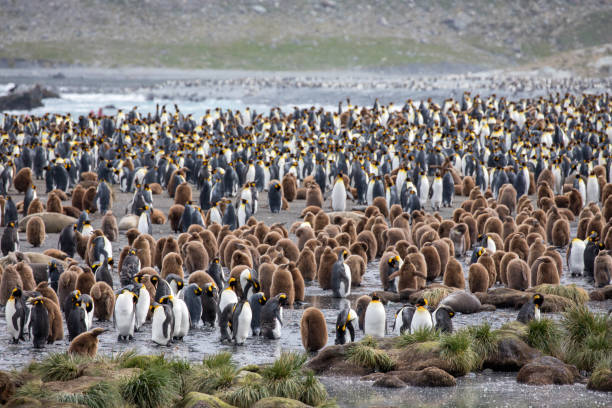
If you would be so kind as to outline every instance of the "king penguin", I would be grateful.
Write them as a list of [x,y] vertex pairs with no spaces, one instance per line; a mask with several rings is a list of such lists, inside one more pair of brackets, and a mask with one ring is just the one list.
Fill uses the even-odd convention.
[[543,294],[535,293],[531,299],[522,306],[517,316],[517,320],[525,324],[532,320],[540,321],[540,308],[543,303],[544,299]]
[[197,325],[201,318],[202,314],[202,298],[203,290],[196,283],[192,283],[187,286],[181,290],[179,296],[185,303],[189,312],[190,319],[191,323],[191,328],[193,328]]
[[333,266],[332,273],[332,289],[334,297],[341,298],[347,297],[350,293],[351,287],[351,271],[349,266],[345,262],[348,256],[348,251],[344,250],[336,262]]
[[247,300],[243,300],[234,306],[231,329],[232,329],[232,337],[236,345],[243,345],[249,334],[249,331],[251,327],[252,317],[252,312],[250,304]]
[[42,296],[32,298],[28,301],[32,304],[30,324],[29,330],[30,330],[32,336],[34,348],[44,348],[44,346],[47,342],[50,330],[49,319],[49,315],[47,309],[44,304],[44,300]]
[[251,309],[252,316],[251,321],[251,327],[253,336],[258,337],[261,333],[261,309],[265,304],[267,300],[263,292],[255,293],[249,297],[249,301]]
[[140,331],[146,321],[148,313],[150,308],[151,300],[150,295],[146,287],[142,282],[142,276],[135,276],[134,279],[134,293],[136,293],[138,297],[138,300],[136,304],[135,319],[135,331]]
[[269,187],[268,192],[268,200],[271,213],[279,213],[281,209],[282,203],[282,197],[281,184],[275,180]]
[[585,264],[584,261],[584,254],[586,246],[585,241],[578,238],[574,238],[571,242],[569,247],[567,253],[566,261],[572,277],[577,277],[582,276],[584,269]]
[[138,301],[138,296],[129,290],[123,289],[116,298],[113,316],[114,320],[114,324],[118,331],[118,341],[127,340],[132,340],[134,335],[135,321],[135,306]]
[[71,301],[71,306],[67,314],[66,320],[69,336],[69,341],[71,341],[77,336],[82,333],[86,331],[86,314],[81,304],[81,299]]
[[171,342],[173,335],[174,317],[171,305],[155,303],[151,307],[153,311],[152,322],[152,341],[161,346],[166,346]]
[[411,323],[416,309],[412,304],[407,304],[398,310],[395,316],[393,331],[394,334],[402,334],[410,331]]
[[152,235],[152,231],[151,214],[149,206],[145,206],[142,213],[140,214],[138,224],[138,231],[142,234],[147,234]]
[[22,290],[17,287],[13,289],[5,307],[5,316],[7,324],[7,330],[10,338],[13,343],[17,344],[20,340],[24,340],[24,334],[30,311],[26,305],[22,295]]
[[221,314],[229,304],[238,304],[238,299],[235,290],[237,283],[236,279],[232,277],[228,282],[228,287],[223,290],[220,295],[219,300],[219,305],[218,309]]
[[2,253],[5,257],[10,252],[19,251],[19,235],[16,227],[15,222],[11,221],[4,230],[2,237],[0,241],[0,245]]
[[434,312],[432,315],[432,319],[434,323],[434,328],[442,333],[453,333],[453,328],[452,319],[455,314],[454,310],[448,305],[440,305]]
[[384,337],[386,329],[386,314],[384,306],[377,294],[373,294],[372,299],[369,303],[365,311],[364,326],[364,331],[365,335],[370,335],[376,337]]
[[263,307],[261,313],[261,324],[263,337],[269,339],[279,339],[281,336],[281,329],[283,324],[282,311],[282,307],[287,305],[288,303],[287,295],[283,293],[279,293],[267,301]]
[[439,211],[442,204],[443,194],[443,185],[442,178],[439,173],[437,173],[431,186],[430,196],[431,202],[431,206],[433,211]]
[[416,304],[416,308],[411,324],[410,328],[412,333],[418,330],[423,330],[432,329],[433,325],[431,314],[427,308],[427,300],[421,297]]
[[[357,319],[357,313],[351,309],[349,304],[345,304],[338,314],[336,322],[336,333],[335,344],[344,344],[348,341],[353,342],[355,341],[355,328],[354,323]],[[347,330],[350,337],[347,340]]]
[[347,196],[346,187],[341,173],[337,177],[332,190],[331,197],[331,203],[333,211],[346,211],[346,200]]

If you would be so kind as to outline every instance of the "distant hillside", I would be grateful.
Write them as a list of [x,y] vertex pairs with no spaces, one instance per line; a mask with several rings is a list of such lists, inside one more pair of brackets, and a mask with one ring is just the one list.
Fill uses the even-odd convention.
[[598,57],[612,54],[612,47],[600,47],[612,43],[612,2],[605,0],[460,0],[253,0],[247,1],[207,0],[51,0],[0,0],[0,60],[9,65],[22,60],[100,66],[151,66],[193,68],[218,68],[307,70],[311,69],[403,67],[415,64],[466,64],[470,66],[503,67],[535,63],[544,58],[552,62],[557,54],[588,48],[584,58],[575,59],[569,68],[598,73],[586,62],[592,54]]

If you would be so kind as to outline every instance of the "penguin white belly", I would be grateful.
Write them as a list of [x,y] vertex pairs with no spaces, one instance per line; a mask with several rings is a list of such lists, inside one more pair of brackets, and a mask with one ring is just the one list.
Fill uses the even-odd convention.
[[136,328],[139,329],[143,326],[146,320],[150,304],[150,295],[148,291],[143,288],[140,292],[138,301],[136,305]]
[[428,197],[429,193],[429,189],[430,185],[428,180],[426,177],[422,177],[421,181],[419,197],[420,201],[421,207],[425,207],[425,205],[427,202]]
[[599,185],[597,181],[598,180],[593,177],[589,177],[587,184],[586,193],[586,199],[587,203],[591,202],[598,203],[599,201],[600,196],[599,191]]
[[182,299],[174,298],[173,310],[175,315],[174,337],[181,338],[188,334],[190,326],[190,317],[188,309],[186,304]]
[[541,318],[540,309],[537,305],[534,308],[534,320],[539,321],[540,321]]
[[432,317],[429,311],[423,308],[417,308],[414,314],[411,325],[411,333],[421,329],[429,329],[433,327]]
[[366,310],[364,321],[364,334],[379,337],[384,337],[385,333],[385,329],[386,317],[384,306],[379,302],[370,302]]
[[571,245],[571,251],[569,259],[569,267],[571,275],[582,275],[584,270],[584,256],[585,244],[583,240],[575,239]]
[[434,182],[433,187],[433,192],[431,201],[432,207],[434,210],[438,210],[441,206],[442,202],[442,183],[441,181],[439,182]]
[[255,179],[255,170],[254,166],[249,166],[246,176],[246,182],[253,182]]
[[277,319],[275,319],[275,325],[273,331],[272,329],[272,334],[274,339],[279,339],[281,336],[281,327],[282,329],[281,322]]
[[225,289],[221,294],[220,300],[219,303],[219,308],[220,312],[224,312],[223,311],[227,305],[238,302],[238,299],[236,294],[233,290],[229,289]]
[[372,181],[370,181],[367,186],[366,199],[368,205],[372,205],[373,201],[373,190],[374,182]]
[[400,310],[395,317],[395,321],[393,333],[397,335],[399,335],[401,334],[401,330],[400,332],[403,322],[403,315],[402,317],[403,312],[403,308]]
[[246,211],[244,206],[242,205],[241,205],[238,210],[237,219],[238,217],[238,226],[240,227],[246,224]]
[[15,300],[9,300],[6,304],[5,310],[5,314],[7,325],[7,330],[9,334],[10,338],[14,340],[19,338],[20,329],[18,321],[16,328],[13,324],[13,317],[16,312],[15,304]]
[[116,328],[121,336],[133,336],[134,330],[134,306],[131,294],[120,294],[117,298],[115,306],[115,313],[114,311]]
[[343,182],[335,182],[332,192],[332,209],[335,211],[346,211],[346,190]]
[[167,329],[167,335],[164,335],[164,324],[166,317],[165,312],[163,307],[157,306],[154,311],[152,319],[152,339],[155,343],[160,345],[165,346],[169,343],[170,339],[170,328]]
[[93,318],[95,307],[94,303],[91,306],[92,308],[90,312],[87,311],[85,306],[86,305],[82,304],[82,308],[84,309],[85,313],[85,319],[86,331],[88,331],[92,328],[93,322]]
[[252,317],[252,313],[249,302],[244,302],[238,321],[238,328],[236,332],[235,340],[237,344],[243,344],[249,335],[249,331],[251,324]]
[[583,207],[585,207],[588,203],[586,193],[586,188],[584,182],[579,182],[578,185],[578,189],[582,199],[583,203]]
[[[351,283],[352,276],[351,278],[351,271],[349,266],[345,263],[344,266],[345,275],[347,278],[348,283],[346,289],[345,287],[343,292],[345,297],[349,295],[350,295],[352,281]],[[341,283],[342,286],[344,286],[344,283]]]
[[213,223],[222,224],[222,218],[218,208],[214,207],[211,209],[210,218],[210,222]]
[[92,235],[93,231],[93,227],[90,225],[88,226],[83,226],[82,231],[82,235],[84,236],[88,236]]
[[487,239],[487,250],[491,252],[491,254],[494,254],[496,251],[496,247],[495,243],[492,239],[488,238]]
[[148,234],[148,222],[147,217],[145,212],[142,212],[139,218],[138,227],[138,231],[142,234]]

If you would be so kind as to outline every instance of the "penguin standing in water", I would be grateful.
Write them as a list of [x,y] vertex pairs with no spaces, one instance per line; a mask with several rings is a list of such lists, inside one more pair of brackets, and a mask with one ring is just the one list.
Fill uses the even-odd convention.
[[140,214],[138,224],[138,231],[142,234],[147,234],[152,235],[152,231],[151,214],[149,205],[142,208],[143,212]]
[[[395,281],[395,276],[391,279],[388,278],[401,268],[401,262],[400,257],[396,255],[388,259],[387,262],[388,267],[381,270],[381,275],[382,273],[381,280],[383,281],[383,286],[386,286],[385,290],[392,292],[397,292],[397,289]],[[387,285],[384,285],[385,281]]]
[[70,257],[73,258],[76,251],[76,237],[75,232],[78,224],[71,224],[64,227],[60,233],[58,242],[58,246],[60,250],[64,252]]
[[331,194],[331,204],[333,211],[346,211],[346,203],[347,193],[343,178],[341,172],[336,178]]
[[413,333],[418,330],[425,330],[433,328],[433,323],[431,314],[427,308],[427,300],[421,297],[416,304],[416,309],[412,319],[410,329],[412,334]]
[[7,330],[10,338],[13,343],[16,344],[21,340],[25,341],[24,334],[27,329],[26,327],[28,322],[30,310],[26,305],[22,295],[22,290],[18,287],[13,289],[5,307],[5,314],[7,325]]
[[254,337],[258,337],[261,333],[261,312],[263,305],[265,305],[267,300],[263,292],[255,293],[249,297],[249,301],[252,315],[251,320],[251,329]]
[[23,216],[26,216],[31,202],[37,198],[36,190],[36,186],[34,185],[30,185],[27,189],[24,196],[23,207],[23,211],[22,209]]
[[201,298],[202,306],[202,311],[201,318],[204,325],[209,324],[214,328],[218,313],[217,311],[218,299],[218,287],[213,283],[209,283],[204,285],[204,293]]
[[173,293],[171,288],[168,282],[164,279],[156,275],[150,277],[151,282],[155,285],[156,289],[154,301],[159,303],[159,301],[162,297],[170,295]]
[[437,173],[432,184],[431,185],[429,195],[431,202],[431,206],[433,211],[438,211],[442,205],[443,197],[443,185],[442,178],[439,173]]
[[432,319],[434,323],[434,328],[442,333],[452,333],[453,331],[452,319],[455,314],[454,310],[448,305],[440,305],[434,312],[432,315]]
[[254,277],[255,271],[247,268],[241,272],[240,277],[240,283],[244,300],[248,300],[253,294],[259,292],[261,288],[259,281]]
[[332,289],[334,297],[342,298],[346,297],[350,294],[351,286],[351,271],[349,266],[345,262],[348,256],[348,251],[344,250],[341,255],[333,266],[332,273]]
[[252,320],[252,312],[249,301],[243,300],[234,306],[231,325],[233,339],[237,345],[243,345],[248,336]]
[[377,294],[373,294],[372,299],[369,303],[365,311],[364,326],[364,331],[365,335],[370,335],[376,337],[384,337],[386,330],[386,314],[384,306]]
[[281,329],[283,324],[282,311],[282,307],[288,304],[287,294],[280,293],[268,300],[262,308],[261,315],[261,325],[264,338],[271,339],[279,339],[281,336]]
[[231,303],[224,306],[224,309],[219,309],[219,327],[221,336],[220,341],[222,342],[226,341],[231,342],[232,337],[230,332],[232,323],[233,313],[235,307],[237,303]]
[[525,324],[532,320],[540,321],[540,309],[543,303],[544,299],[543,295],[536,293],[531,299],[522,306],[518,313],[517,320]]
[[86,331],[86,315],[85,311],[82,306],[80,298],[76,300],[72,299],[71,306],[67,314],[66,318],[69,336],[69,341],[71,341],[77,336],[82,333]]
[[238,298],[236,294],[235,290],[237,283],[236,279],[232,277],[228,282],[228,287],[224,289],[221,293],[219,297],[219,302],[218,309],[221,314],[229,304],[238,304]]
[[185,303],[189,312],[191,326],[189,327],[193,328],[197,325],[200,320],[202,316],[202,301],[203,289],[199,287],[196,283],[192,283],[187,286],[181,291],[179,296]]
[[113,314],[114,324],[118,331],[118,341],[127,340],[132,340],[134,335],[135,323],[135,307],[138,301],[138,296],[134,293],[124,288],[116,298],[114,312]]
[[586,246],[585,241],[578,238],[574,238],[571,242],[568,249],[566,259],[568,268],[569,268],[572,277],[577,277],[582,276],[583,272],[585,268],[585,263],[584,254]]
[[111,274],[107,259],[104,259],[102,263],[95,263],[91,265],[92,270],[95,275],[96,282],[102,281],[108,284],[112,288],[114,287],[112,274]]
[[134,284],[133,291],[138,295],[138,300],[136,304],[135,317],[135,331],[139,331],[146,321],[147,317],[150,307],[151,302],[150,295],[146,287],[142,282],[142,276],[135,276],[134,279]]
[[246,223],[251,216],[251,207],[248,200],[242,198],[238,208],[237,217],[238,223],[238,227],[241,227],[246,224]]
[[271,213],[279,213],[281,209],[282,203],[282,196],[281,185],[278,181],[273,181],[270,185],[268,189],[268,201]]
[[172,307],[170,304],[164,304],[156,303],[150,306],[153,310],[152,323],[152,341],[161,346],[167,346],[171,341],[173,337],[174,317]]
[[33,305],[30,312],[30,326],[29,330],[32,336],[34,348],[44,348],[44,346],[47,342],[49,335],[50,326],[49,323],[49,315],[47,309],[44,304],[44,300],[42,296],[34,298],[30,298],[29,302]]
[[410,331],[411,323],[416,309],[413,305],[409,304],[403,306],[395,315],[393,331],[396,334],[402,334]]
[[[354,342],[355,340],[355,330],[354,323],[357,319],[357,313],[351,309],[349,305],[345,305],[338,314],[336,322],[336,333],[335,344],[346,344],[347,341]],[[350,337],[347,340],[347,330]]]
[[182,340],[188,333],[191,325],[189,312],[187,306],[183,300],[173,295],[169,295],[160,299],[160,304],[171,304],[174,316],[173,339],[178,340]]
[[0,241],[0,245],[2,253],[5,256],[12,252],[19,251],[19,235],[14,221],[10,221],[4,231]]

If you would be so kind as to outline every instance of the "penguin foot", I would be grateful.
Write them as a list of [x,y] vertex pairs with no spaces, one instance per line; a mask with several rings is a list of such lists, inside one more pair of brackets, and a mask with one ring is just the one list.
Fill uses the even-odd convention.
[[131,335],[130,335],[127,337],[128,341],[131,341],[135,338]]

